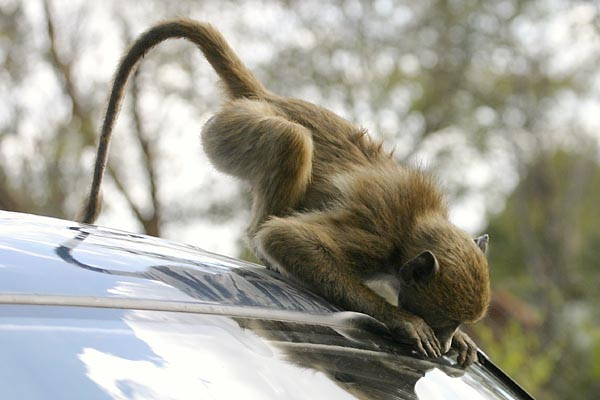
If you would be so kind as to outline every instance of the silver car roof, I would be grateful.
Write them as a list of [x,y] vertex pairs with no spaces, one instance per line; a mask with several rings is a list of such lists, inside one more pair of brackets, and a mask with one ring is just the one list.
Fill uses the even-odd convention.
[[46,217],[0,211],[0,294],[9,294],[56,296],[76,296],[82,298],[109,299],[152,300],[154,305],[163,302],[188,302],[191,306],[195,304],[235,306],[318,313],[340,311],[336,307],[310,292],[282,280],[279,274],[270,271],[261,266],[210,253],[196,247],[152,237]]
[[[386,339],[386,328],[374,319],[358,313],[344,312],[307,290],[283,280],[279,275],[260,266],[209,253],[195,247],[146,236],[50,218],[0,211],[0,352],[4,353],[0,366],[0,398],[11,398],[191,398],[212,393],[255,393],[248,398],[318,398],[346,398],[350,397],[415,399],[420,395],[430,399],[433,393],[443,393],[443,398],[515,399],[529,397],[480,353],[480,362],[465,371],[455,368],[450,359],[422,360],[412,357],[410,349]],[[201,357],[210,353],[213,365]],[[232,398],[228,395],[214,398]]]

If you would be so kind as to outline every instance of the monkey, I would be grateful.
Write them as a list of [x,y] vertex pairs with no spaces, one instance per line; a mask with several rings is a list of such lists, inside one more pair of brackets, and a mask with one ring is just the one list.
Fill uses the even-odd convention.
[[100,187],[107,161],[109,142],[128,79],[140,60],[151,48],[170,38],[183,38],[195,44],[219,76],[225,89],[226,100],[201,130],[202,147],[214,168],[248,183],[252,196],[252,212],[247,234],[249,246],[267,267],[319,294],[340,307],[372,316],[385,324],[392,339],[411,345],[416,353],[424,357],[438,357],[454,348],[458,352],[457,363],[466,367],[477,360],[477,345],[458,327],[464,323],[476,323],[486,314],[491,295],[488,263],[484,253],[488,243],[488,235],[474,239],[450,222],[447,203],[436,181],[420,168],[401,165],[361,128],[324,107],[299,99],[277,95],[266,89],[238,57],[219,32],[209,24],[181,18],[158,24],[139,36],[125,53],[117,69],[101,132],[91,189],[82,222],[93,223],[99,211]]

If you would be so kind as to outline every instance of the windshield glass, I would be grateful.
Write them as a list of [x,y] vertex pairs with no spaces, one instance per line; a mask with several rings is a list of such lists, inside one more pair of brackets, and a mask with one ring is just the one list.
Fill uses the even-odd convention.
[[326,326],[186,313],[66,307],[1,305],[0,313],[0,398],[31,399],[63,398],[104,399],[114,398],[173,399],[203,398],[212,399],[350,399],[355,398],[378,399],[514,399],[509,389],[495,379],[480,365],[466,371],[452,367],[452,361],[446,358],[434,361],[420,360],[407,355],[405,351],[362,331]]

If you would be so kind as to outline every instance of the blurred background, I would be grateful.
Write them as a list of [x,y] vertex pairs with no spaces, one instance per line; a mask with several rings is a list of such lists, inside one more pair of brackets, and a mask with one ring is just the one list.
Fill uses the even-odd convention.
[[[487,232],[491,235],[490,256],[494,300],[487,319],[470,330],[486,353],[536,397],[547,399],[597,399],[600,384],[600,1],[536,0],[419,0],[194,1],[147,1],[0,0],[0,209],[72,219],[78,214],[89,186],[98,133],[115,66],[129,41],[150,25],[162,19],[181,15],[211,22],[220,29],[249,67],[272,91],[318,103],[367,128],[373,137],[382,138],[399,162],[424,165],[436,175],[448,194],[453,222],[474,235]],[[248,258],[242,237],[250,213],[247,189],[234,180],[214,171],[202,153],[199,138],[201,127],[221,102],[216,76],[195,47],[182,41],[170,41],[148,54],[130,85],[112,145],[109,168],[104,186],[105,205],[98,224],[187,242],[217,253]]]

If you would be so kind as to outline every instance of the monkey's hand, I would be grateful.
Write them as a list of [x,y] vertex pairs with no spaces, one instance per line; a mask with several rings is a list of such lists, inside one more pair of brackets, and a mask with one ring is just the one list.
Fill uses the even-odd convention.
[[468,335],[461,331],[457,330],[453,337],[451,347],[457,350],[458,353],[457,360],[458,363],[461,368],[465,368],[473,363],[477,360],[477,346],[474,342]]
[[414,315],[405,314],[400,318],[395,318],[388,326],[393,338],[400,342],[409,344],[415,347],[420,354],[425,357],[441,357],[441,346],[434,332],[424,320]]

